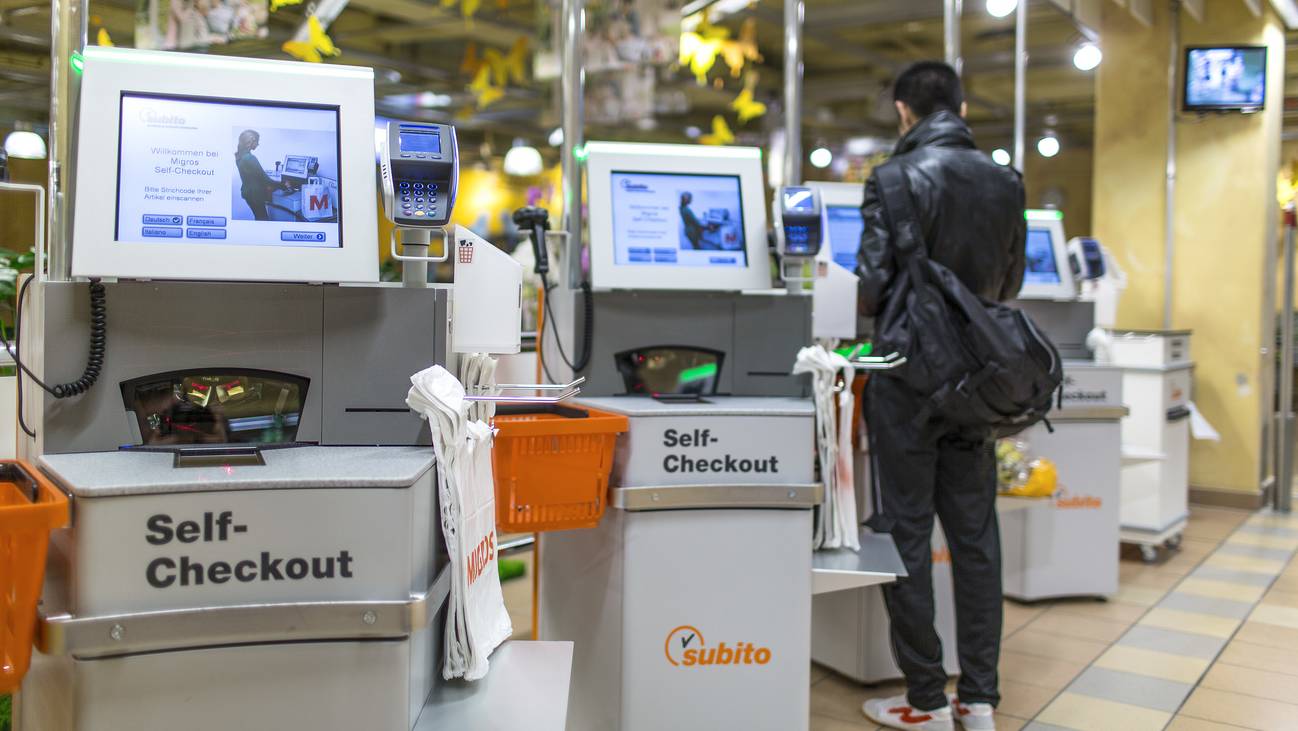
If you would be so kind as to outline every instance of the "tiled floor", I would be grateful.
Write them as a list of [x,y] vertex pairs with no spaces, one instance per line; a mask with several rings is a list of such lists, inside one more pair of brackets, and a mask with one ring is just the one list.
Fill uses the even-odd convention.
[[[1024,605],[1006,601],[998,730],[1157,731],[1298,730],[1298,518],[1224,510],[1195,508],[1180,550],[1156,565],[1145,565],[1132,552],[1121,564],[1121,591],[1109,601],[1073,600]],[[902,692],[901,682],[865,687],[813,665],[811,731],[871,730],[859,708],[865,699]]]

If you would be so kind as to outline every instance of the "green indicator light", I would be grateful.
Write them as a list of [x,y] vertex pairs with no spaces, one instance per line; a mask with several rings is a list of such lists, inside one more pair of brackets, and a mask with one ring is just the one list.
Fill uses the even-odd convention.
[[1029,209],[1025,211],[1025,220],[1063,220],[1063,212],[1055,209]]
[[80,52],[73,51],[71,55],[70,60],[70,65],[73,71],[79,74],[83,73],[84,63],[84,58]]
[[706,379],[715,376],[718,371],[718,366],[714,363],[710,363],[686,369],[681,371],[678,377],[678,383],[683,384]]
[[584,163],[589,156],[589,152],[585,145],[575,148],[573,155],[577,162]]

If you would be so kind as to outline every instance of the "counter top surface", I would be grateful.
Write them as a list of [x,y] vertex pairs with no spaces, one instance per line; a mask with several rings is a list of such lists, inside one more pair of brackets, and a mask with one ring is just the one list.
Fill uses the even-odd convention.
[[147,494],[268,489],[328,488],[403,488],[411,485],[433,466],[434,459],[432,447],[336,447],[303,446],[262,450],[265,465],[231,465],[175,467],[173,453],[133,450],[45,455],[40,458],[40,467],[72,495],[84,498]]

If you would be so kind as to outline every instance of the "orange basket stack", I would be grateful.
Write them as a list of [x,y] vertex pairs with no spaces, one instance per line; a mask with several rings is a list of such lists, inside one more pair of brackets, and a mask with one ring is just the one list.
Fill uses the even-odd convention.
[[69,514],[67,497],[39,473],[23,462],[4,460],[0,462],[0,695],[17,691],[29,666],[38,601],[41,594],[50,531],[67,525]]
[[493,451],[498,531],[523,533],[595,527],[604,513],[617,436],[628,429],[627,417],[587,408],[552,407],[523,413],[498,414],[493,422],[498,430]]

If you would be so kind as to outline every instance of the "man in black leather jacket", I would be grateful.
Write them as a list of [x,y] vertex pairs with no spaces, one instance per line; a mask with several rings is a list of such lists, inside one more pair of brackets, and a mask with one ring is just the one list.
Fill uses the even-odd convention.
[[[873,528],[892,533],[910,577],[884,589],[895,657],[907,680],[907,696],[865,703],[864,712],[876,722],[892,727],[945,731],[957,716],[966,729],[994,729],[993,709],[999,700],[997,670],[1002,621],[1001,554],[995,509],[996,473],[993,444],[987,436],[959,431],[937,420],[915,425],[922,399],[897,379],[871,378],[865,402],[874,477]],[[949,65],[924,61],[900,74],[893,90],[902,135],[894,154],[905,174],[930,258],[948,267],[973,293],[1000,302],[1015,297],[1022,283],[1025,254],[1024,190],[1017,171],[996,164],[975,148],[972,132],[963,120],[965,107],[959,78]],[[858,257],[861,315],[872,316],[883,310],[896,269],[891,232],[873,176],[867,183],[862,211],[865,225]],[[941,642],[935,629],[931,542],[935,515],[941,520],[953,568],[960,670],[957,699],[948,700]]]

